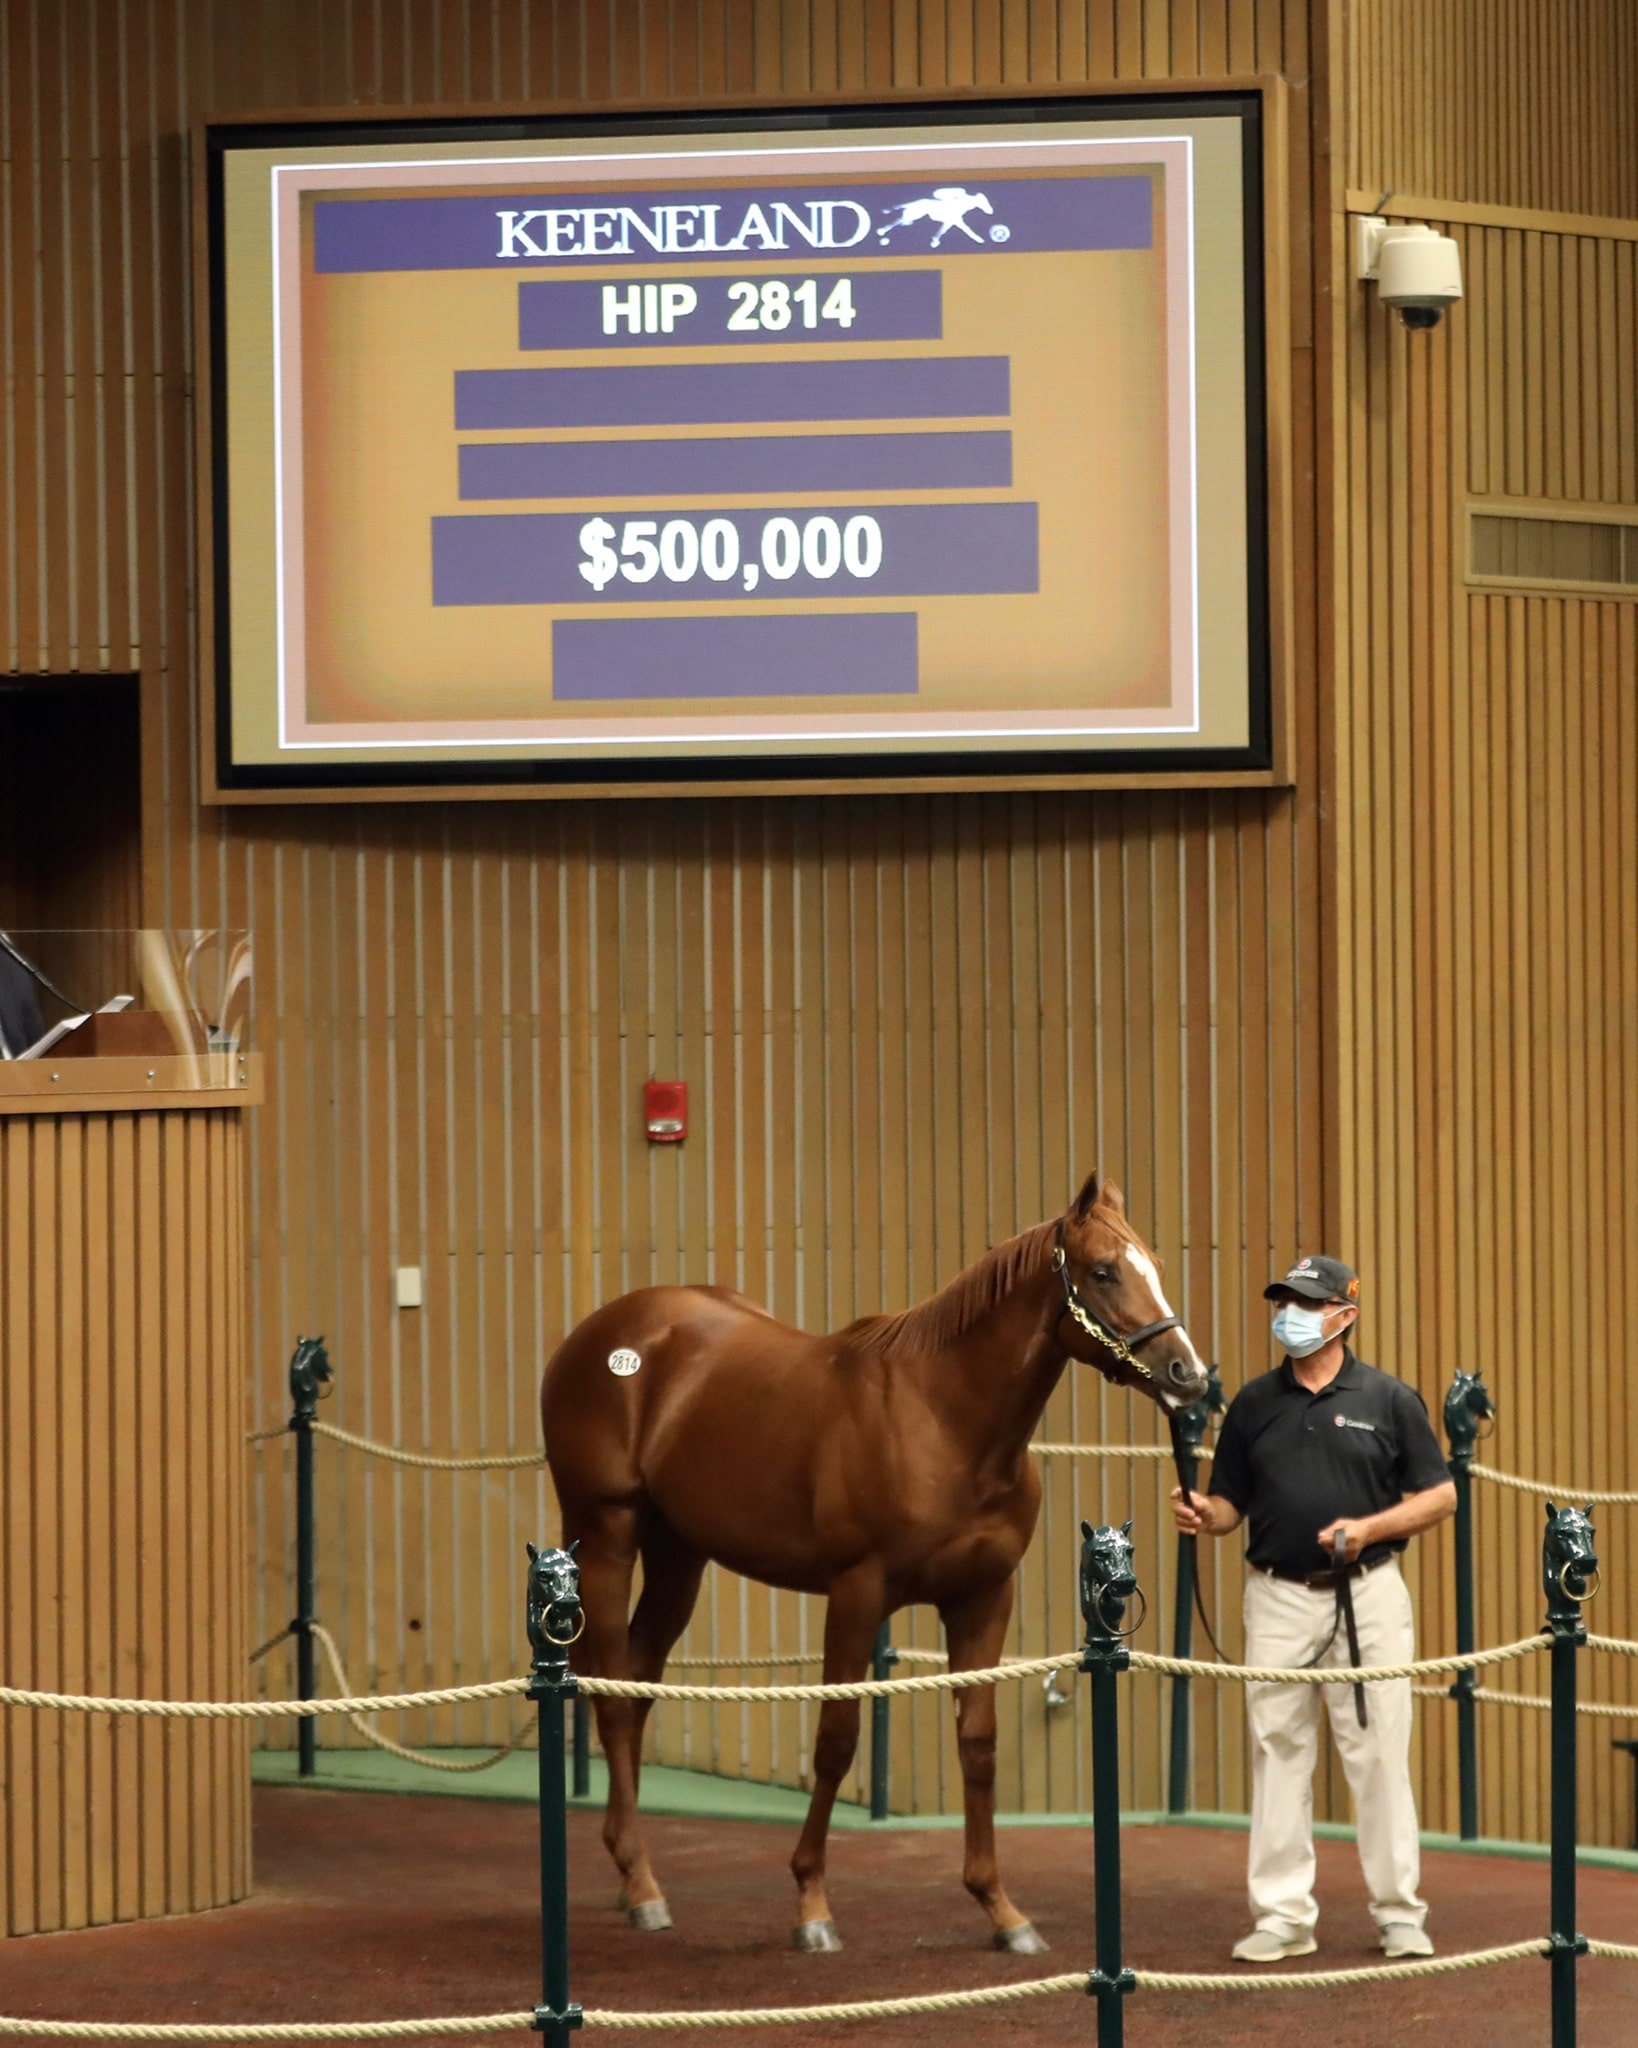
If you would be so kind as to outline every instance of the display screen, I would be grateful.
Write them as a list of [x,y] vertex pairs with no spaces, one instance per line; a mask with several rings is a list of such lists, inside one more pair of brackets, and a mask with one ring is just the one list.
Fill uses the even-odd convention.
[[213,128],[208,133],[217,790],[384,783],[550,782],[675,787],[680,782],[1267,765],[1269,744],[1259,99],[1247,96],[713,117],[714,125]]

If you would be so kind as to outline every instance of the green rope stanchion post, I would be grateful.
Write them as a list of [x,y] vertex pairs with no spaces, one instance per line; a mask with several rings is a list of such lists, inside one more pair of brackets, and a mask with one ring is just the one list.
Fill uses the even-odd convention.
[[[1471,1472],[1480,1422],[1494,1417],[1495,1407],[1480,1374],[1458,1370],[1444,1402],[1444,1421],[1448,1445],[1448,1462],[1456,1492],[1455,1542],[1457,1654],[1468,1655],[1476,1648],[1473,1509]],[[1458,1673],[1448,1692],[1457,1704],[1460,1839],[1470,1842],[1478,1837],[1477,1674],[1469,1668]]]
[[[876,1695],[871,1702],[870,1814],[872,1821],[885,1821],[889,1816],[890,1740],[890,1698]],[[889,1624],[884,1621],[878,1631],[872,1654],[870,1678],[877,1681],[888,1679],[899,1660],[897,1651],[891,1646]]]
[[577,1682],[569,1666],[568,1651],[585,1624],[573,1551],[530,1546],[526,1617],[532,1660],[528,1697],[537,1703],[539,1718],[538,1767],[541,1883],[542,2003],[535,2008],[532,2024],[550,2048],[567,2048],[570,2034],[582,2025],[582,2008],[571,2001],[569,1983],[567,1811],[564,1765],[565,1703],[577,1695]]
[[1587,1938],[1576,1929],[1577,1748],[1576,1655],[1588,1640],[1581,1609],[1598,1589],[1599,1577],[1590,1512],[1547,1503],[1543,1551],[1543,1584],[1547,1602],[1546,1631],[1551,1641],[1550,1814],[1551,1895],[1550,1945],[1552,2048],[1577,2048],[1577,1960],[1587,1952]]
[[[1175,1418],[1180,1483],[1191,1493],[1196,1489],[1199,1453],[1212,1415],[1223,1412],[1226,1404],[1218,1368],[1209,1366],[1206,1392]],[[1179,1673],[1172,1680],[1167,1812],[1177,1816],[1187,1812],[1191,1713],[1189,1676]],[[1177,1547],[1173,1656],[1185,1660],[1193,1657],[1193,1613],[1196,1583],[1198,1538],[1180,1532]]]
[[[290,1428],[296,1438],[296,1611],[290,1631],[296,1638],[298,1698],[309,1701],[317,1697],[314,1625],[316,1618],[316,1523],[314,1473],[314,1429],[321,1386],[332,1382],[332,1370],[323,1338],[298,1338],[289,1366],[289,1385],[292,1401]],[[298,1722],[298,1772],[304,1779],[316,1775],[317,1723],[312,1717]]]
[[1086,1633],[1079,1665],[1091,1680],[1092,1761],[1095,1903],[1095,1967],[1088,1977],[1087,1990],[1098,2002],[1097,2048],[1124,2048],[1124,1998],[1136,1985],[1122,1961],[1118,1674],[1130,1666],[1121,1628],[1128,1600],[1142,1597],[1135,1579],[1129,1520],[1122,1529],[1082,1523],[1080,1598]]

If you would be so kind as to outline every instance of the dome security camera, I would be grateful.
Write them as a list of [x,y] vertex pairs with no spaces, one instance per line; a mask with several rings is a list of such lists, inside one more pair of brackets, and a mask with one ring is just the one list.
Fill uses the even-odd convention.
[[1381,302],[1395,309],[1408,329],[1425,330],[1437,325],[1447,307],[1463,297],[1459,244],[1426,225],[1390,221],[1376,215],[1355,218],[1355,268],[1358,278],[1376,281]]

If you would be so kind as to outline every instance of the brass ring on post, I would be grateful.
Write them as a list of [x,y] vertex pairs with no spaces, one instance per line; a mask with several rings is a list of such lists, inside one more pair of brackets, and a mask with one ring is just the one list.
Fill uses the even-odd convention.
[[585,1623],[585,1613],[582,1607],[578,1613],[575,1628],[571,1634],[564,1636],[555,1633],[550,1624],[550,1615],[548,1614],[546,1633],[553,1646],[566,1648],[578,1640],[584,1629]]
[[1592,1565],[1590,1576],[1591,1582],[1584,1592],[1578,1593],[1572,1590],[1568,1582],[1570,1576],[1576,1569],[1576,1560],[1570,1559],[1562,1566],[1558,1579],[1559,1588],[1565,1597],[1578,1604],[1584,1604],[1592,1599],[1600,1589],[1601,1575],[1597,1564]]

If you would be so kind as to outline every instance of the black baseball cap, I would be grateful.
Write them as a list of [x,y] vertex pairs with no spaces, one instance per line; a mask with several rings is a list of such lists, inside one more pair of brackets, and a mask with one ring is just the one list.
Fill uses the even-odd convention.
[[1336,1301],[1357,1305],[1360,1287],[1357,1273],[1340,1261],[1326,1256],[1305,1256],[1298,1259],[1282,1279],[1273,1282],[1264,1289],[1264,1299],[1274,1301],[1293,1297],[1322,1302]]

